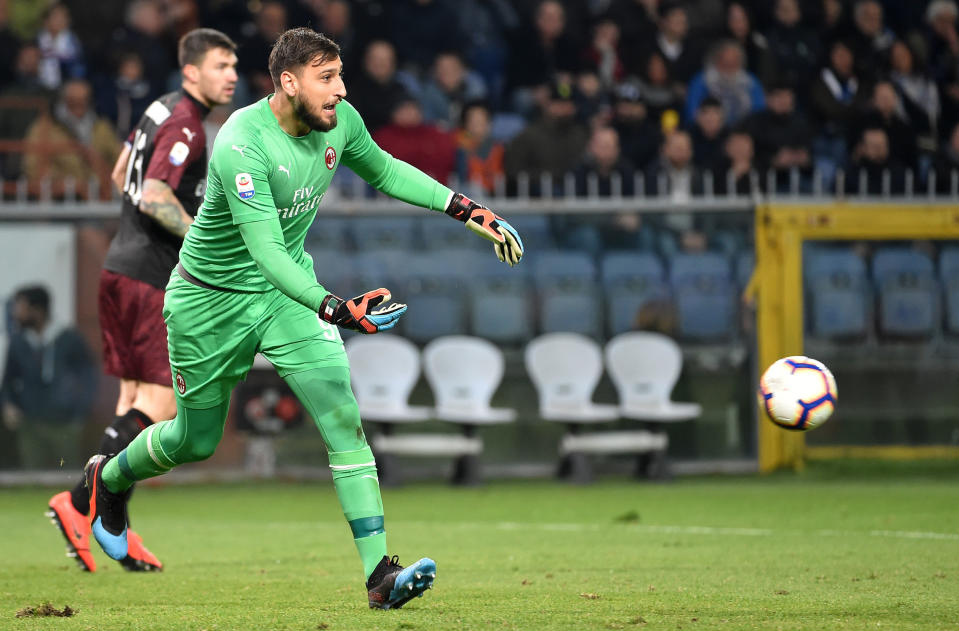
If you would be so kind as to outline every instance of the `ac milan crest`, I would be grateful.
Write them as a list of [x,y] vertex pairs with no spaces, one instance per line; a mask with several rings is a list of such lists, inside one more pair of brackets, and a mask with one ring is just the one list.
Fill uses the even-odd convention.
[[182,375],[178,370],[175,376],[176,387],[178,391],[181,395],[185,394],[186,388],[185,380]]
[[334,168],[336,160],[336,154],[335,150],[332,146],[328,146],[325,152],[325,163],[328,169],[332,170]]

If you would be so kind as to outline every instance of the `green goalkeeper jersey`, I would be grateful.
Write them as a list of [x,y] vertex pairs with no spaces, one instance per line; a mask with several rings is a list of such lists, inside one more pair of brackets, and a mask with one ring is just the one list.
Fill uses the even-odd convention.
[[[409,203],[434,210],[444,210],[453,192],[415,168],[392,157],[375,144],[357,111],[345,100],[336,105],[338,125],[329,132],[314,131],[299,137],[288,135],[279,125],[269,106],[270,96],[232,114],[217,135],[210,162],[205,197],[180,251],[180,260],[187,271],[202,281],[214,286],[250,292],[268,291],[273,285],[258,268],[238,228],[240,224],[278,219],[287,251],[295,264],[309,272],[308,276],[316,287],[311,258],[304,250],[305,237],[334,175],[341,162],[381,192]],[[285,293],[295,298],[306,294],[310,288],[298,286]],[[311,301],[300,300],[315,309],[315,291]],[[299,277],[294,284],[303,285]]]

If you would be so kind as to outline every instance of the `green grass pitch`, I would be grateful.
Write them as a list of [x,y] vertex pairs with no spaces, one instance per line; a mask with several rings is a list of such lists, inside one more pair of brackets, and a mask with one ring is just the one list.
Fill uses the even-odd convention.
[[[828,629],[959,629],[959,472],[955,463],[915,471],[884,465],[868,471],[821,465],[803,473],[764,477],[682,478],[661,485],[610,478],[588,487],[571,487],[552,482],[492,482],[479,489],[454,489],[436,483],[384,490],[391,552],[407,563],[427,554],[438,562],[436,588],[397,611],[369,611],[356,552],[329,482],[143,487],[132,502],[134,525],[167,567],[161,574],[128,574],[94,547],[100,569],[96,574],[82,574],[64,554],[60,536],[42,514],[50,489],[0,489],[0,629],[209,629],[383,630],[508,629]],[[71,618],[16,618],[17,610],[46,602],[78,610]]]

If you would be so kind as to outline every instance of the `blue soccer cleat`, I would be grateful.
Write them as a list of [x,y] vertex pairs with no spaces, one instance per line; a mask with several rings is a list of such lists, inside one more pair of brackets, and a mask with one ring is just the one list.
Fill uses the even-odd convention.
[[120,494],[109,491],[102,479],[102,470],[109,457],[102,455],[95,455],[88,460],[84,470],[87,487],[90,493],[90,513],[92,534],[106,554],[114,560],[120,561],[128,557],[127,502],[131,491]]
[[423,594],[427,589],[431,589],[436,575],[436,563],[432,559],[424,558],[405,568],[398,563],[398,558],[395,554],[392,558],[384,557],[371,574],[367,582],[369,607],[387,610],[400,608],[410,600]]

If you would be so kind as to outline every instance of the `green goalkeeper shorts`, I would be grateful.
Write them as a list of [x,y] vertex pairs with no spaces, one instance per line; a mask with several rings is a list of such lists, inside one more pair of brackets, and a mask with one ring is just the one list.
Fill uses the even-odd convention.
[[227,400],[236,384],[246,376],[257,353],[262,353],[275,367],[281,377],[306,370],[330,367],[349,367],[342,340],[336,327],[320,320],[315,312],[289,298],[276,289],[261,293],[240,293],[204,288],[191,283],[174,272],[166,289],[163,313],[168,333],[168,345],[174,388],[179,401],[186,407],[204,409]]

